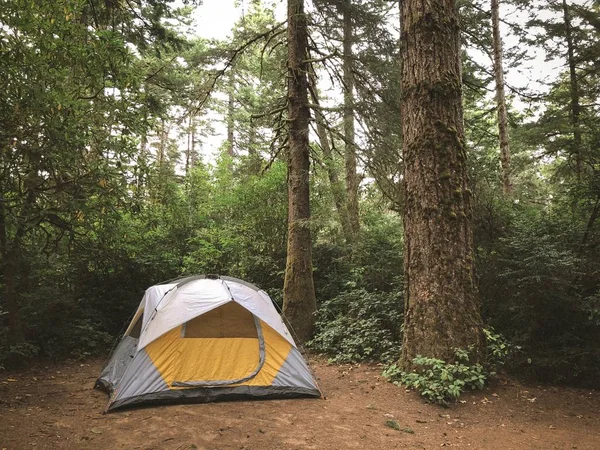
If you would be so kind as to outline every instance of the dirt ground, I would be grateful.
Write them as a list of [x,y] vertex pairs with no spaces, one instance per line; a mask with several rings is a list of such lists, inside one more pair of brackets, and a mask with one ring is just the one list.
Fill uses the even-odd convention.
[[[444,447],[487,449],[600,449],[600,391],[523,385],[513,380],[502,381],[484,391],[465,395],[459,403],[446,408],[425,404],[418,395],[388,383],[380,376],[381,368],[373,365],[347,366],[329,365],[321,360],[313,360],[312,364],[327,399],[278,400],[147,407],[102,414],[107,401],[107,394],[91,389],[104,361],[95,360],[37,367],[19,372],[0,371],[0,449],[143,449],[147,450],[236,449],[274,450],[279,449],[384,449],[403,448],[430,449]],[[401,430],[395,430],[385,424],[390,420],[396,421]]]

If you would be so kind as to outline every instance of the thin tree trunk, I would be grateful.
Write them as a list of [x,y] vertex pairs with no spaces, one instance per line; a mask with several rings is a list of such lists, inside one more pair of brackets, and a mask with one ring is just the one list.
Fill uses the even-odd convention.
[[503,67],[503,58],[502,41],[500,31],[500,21],[499,6],[500,0],[491,0],[492,23],[493,45],[494,69],[496,89],[496,96],[498,123],[500,150],[500,156],[502,172],[502,181],[503,191],[505,195],[509,195],[512,190],[511,178],[510,176],[511,170],[508,123],[508,119],[505,95],[505,89]]
[[165,163],[167,140],[168,133],[165,119],[161,119],[161,134],[159,152],[159,167],[161,171]]
[[191,155],[190,157],[191,165],[194,166],[196,165],[198,156],[195,149],[196,147],[196,124],[195,117],[192,117],[191,139]]
[[581,153],[582,139],[580,125],[580,110],[581,112],[579,90],[574,53],[574,41],[572,33],[571,19],[568,5],[566,0],[563,0],[563,10],[564,16],[565,34],[567,42],[567,51],[570,79],[571,113],[571,122],[573,130],[573,150],[576,160],[576,171],[578,180],[582,169],[582,160]]
[[228,154],[232,159],[234,156],[234,111],[235,113],[234,104],[234,92],[235,82],[233,73],[232,72],[229,78],[228,95],[228,102],[227,125],[227,133],[228,146],[227,148]]
[[309,124],[310,114],[308,104],[307,56],[308,36],[303,0],[288,0],[288,94],[289,147],[288,154],[288,231],[287,256],[284,285],[284,300],[283,311],[301,342],[308,340],[313,332],[316,303],[312,271],[309,193]]
[[346,195],[348,216],[352,233],[351,236],[354,240],[360,229],[358,197],[358,189],[359,185],[357,173],[357,162],[355,140],[354,111],[354,85],[352,44],[354,39],[351,9],[352,5],[350,0],[344,0],[343,17],[343,71],[344,93],[344,120],[345,160]]
[[147,130],[143,129],[140,141],[140,151],[137,157],[136,180],[136,193],[139,199],[143,196],[144,192],[144,176],[146,175],[147,167]]
[[[346,201],[344,187],[338,176],[334,161],[325,123],[325,118],[320,110],[315,110],[315,120],[317,127],[317,133],[323,154],[323,158],[326,168],[333,198],[345,238],[348,243],[353,242],[353,236],[349,221]],[[320,103],[314,69],[311,65],[309,75],[310,91],[314,103],[319,107]]]
[[401,56],[403,64],[401,77],[403,97],[401,107],[403,141],[405,202],[404,215],[404,232],[405,314],[401,366],[406,370],[414,370],[413,358],[419,355],[450,360],[454,358],[454,348],[467,349],[473,345],[476,359],[482,352],[483,344],[481,315],[474,277],[471,193],[469,187],[464,134],[461,83],[461,67],[458,13],[455,0],[404,0],[401,4],[402,35]]
[[255,123],[251,121],[249,130],[248,151],[248,160],[249,158],[248,172],[253,175],[259,174],[261,170],[261,159],[256,147],[257,147],[256,140],[257,136],[257,132]]
[[192,149],[192,145],[193,121],[192,114],[190,114],[188,121],[187,144],[185,159],[185,171],[186,177],[189,173],[189,170],[191,162]]

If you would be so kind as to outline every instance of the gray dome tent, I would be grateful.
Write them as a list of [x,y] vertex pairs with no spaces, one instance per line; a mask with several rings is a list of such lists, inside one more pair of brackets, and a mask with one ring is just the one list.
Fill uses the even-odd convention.
[[149,287],[146,292],[126,332],[95,385],[111,394],[106,411],[126,406],[152,402],[209,402],[217,400],[305,397],[320,397],[321,393],[313,376],[287,328],[268,295],[254,285],[234,278],[195,276]]

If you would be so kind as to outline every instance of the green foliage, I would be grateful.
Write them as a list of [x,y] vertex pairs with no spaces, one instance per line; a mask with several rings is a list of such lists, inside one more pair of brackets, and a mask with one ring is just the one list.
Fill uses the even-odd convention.
[[486,366],[495,372],[499,366],[505,365],[509,359],[514,353],[515,351],[520,349],[520,347],[515,346],[506,339],[503,335],[496,333],[492,327],[488,327],[483,330],[486,343]]
[[418,356],[413,359],[413,363],[418,369],[414,372],[399,372],[396,366],[391,366],[383,374],[390,379],[398,378],[397,383],[416,390],[429,401],[440,404],[445,404],[458,399],[463,391],[481,389],[485,386],[487,375],[483,366],[479,363],[469,364],[469,357],[467,352],[456,349],[455,354],[456,359],[454,363],[448,363],[442,360]]
[[598,279],[593,275],[600,262],[594,254],[582,251],[579,243],[580,235],[580,224],[560,208],[553,209],[549,212],[528,207],[517,207],[510,210],[511,226],[503,230],[503,235],[492,243],[480,242],[478,253],[478,268],[485,315],[489,322],[524,351],[513,359],[513,366],[535,377],[550,381],[573,382],[592,384],[600,372],[600,356],[594,342],[600,330],[595,312],[597,305]]
[[[11,345],[6,348],[0,348],[0,364],[17,364],[25,360],[33,358],[39,354],[40,349],[35,345],[31,343],[27,342]],[[0,365],[0,369],[4,367]]]
[[389,361],[397,358],[400,341],[400,327],[402,315],[402,297],[400,293],[382,292],[369,292],[363,289],[353,289],[324,302],[317,311],[316,332],[314,339],[308,344],[310,348],[330,356],[332,362],[356,362],[368,360]]
[[447,362],[439,359],[419,356],[413,359],[413,363],[416,368],[413,372],[404,372],[395,364],[390,365],[384,370],[383,375],[395,384],[402,385],[417,391],[430,402],[444,405],[457,400],[465,390],[472,390],[483,389],[489,378],[494,375],[497,367],[504,364],[515,348],[502,335],[498,334],[491,327],[483,330],[486,340],[487,353],[485,363],[470,363],[470,353],[465,349],[454,349],[455,361]]

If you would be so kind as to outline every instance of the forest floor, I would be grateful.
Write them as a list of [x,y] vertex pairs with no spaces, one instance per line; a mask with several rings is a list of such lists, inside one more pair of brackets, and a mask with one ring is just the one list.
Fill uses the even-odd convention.
[[[444,447],[487,449],[600,449],[600,391],[522,384],[512,379],[506,379],[483,391],[464,395],[460,402],[447,408],[427,404],[416,394],[390,384],[380,376],[381,367],[373,365],[329,365],[321,359],[313,359],[312,364],[327,399],[247,401],[137,408],[102,414],[107,401],[106,393],[91,389],[105,361],[97,360],[37,366],[20,372],[0,371],[0,449],[154,449],[158,450],[225,449],[269,450],[282,449],[373,449],[382,450],[400,448],[430,449]],[[390,420],[396,421],[401,430],[395,430],[385,424]]]

